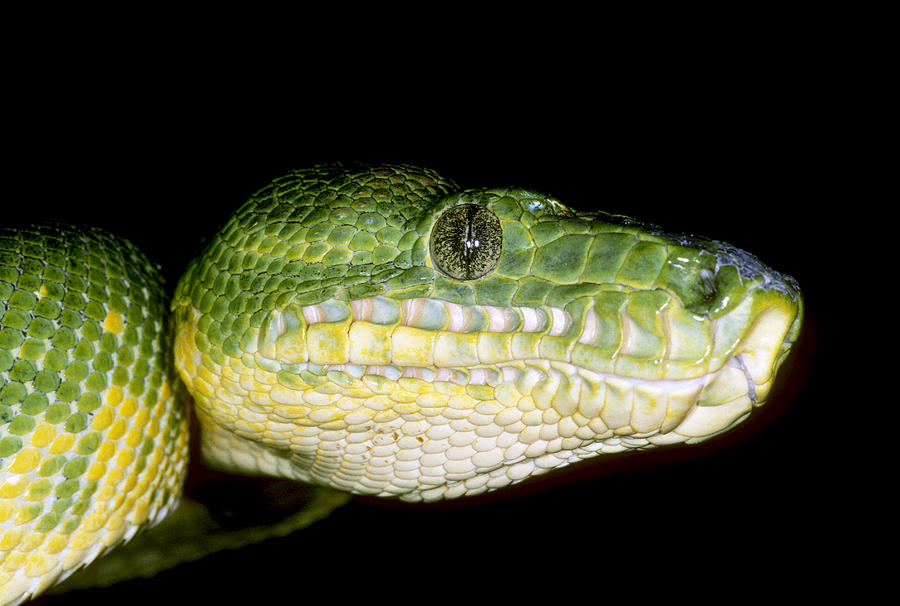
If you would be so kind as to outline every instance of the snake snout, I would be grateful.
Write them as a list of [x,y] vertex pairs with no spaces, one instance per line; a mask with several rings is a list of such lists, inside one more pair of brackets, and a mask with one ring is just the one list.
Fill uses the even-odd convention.
[[690,436],[689,442],[699,442],[726,431],[747,418],[754,409],[763,405],[768,399],[778,370],[797,338],[802,321],[802,305],[799,298],[780,288],[755,288],[728,313],[714,320],[716,327],[714,335],[720,345],[732,343],[728,355],[717,369],[708,375],[707,383],[695,407],[677,429],[678,433]]
[[770,391],[778,369],[798,337],[802,322],[803,312],[799,297],[795,298],[785,292],[762,290],[753,297],[753,306],[757,308],[731,362],[742,371],[746,378],[750,398],[756,404],[764,403]]

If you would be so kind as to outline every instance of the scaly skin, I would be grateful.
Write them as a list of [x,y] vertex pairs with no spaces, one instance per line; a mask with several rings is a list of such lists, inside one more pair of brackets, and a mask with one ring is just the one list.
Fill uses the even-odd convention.
[[[655,227],[601,213],[577,213],[538,193],[514,189],[463,191],[429,170],[406,167],[330,167],[294,172],[252,197],[190,266],[176,289],[174,359],[195,400],[206,459],[229,470],[285,476],[350,491],[420,501],[482,493],[600,453],[703,440],[736,424],[767,400],[776,372],[799,333],[803,307],[797,285],[740,251],[719,242],[663,234]],[[169,513],[177,503],[186,469],[188,418],[174,375],[160,278],[153,267],[132,245],[99,230],[58,227],[0,231],[0,605],[25,600]]]
[[[750,255],[720,242],[664,234],[655,227],[603,213],[576,213],[544,195],[517,189],[461,190],[431,171],[398,165],[374,168],[329,166],[289,174],[256,194],[232,218],[182,277],[173,302],[176,324],[175,362],[196,403],[206,459],[232,471],[284,476],[353,492],[428,501],[486,492],[597,454],[706,439],[735,425],[767,400],[777,370],[800,332],[802,301],[794,280],[767,269]],[[469,203],[497,216],[503,237],[472,237],[466,252],[450,253],[432,231],[445,210]],[[468,280],[447,269],[476,248],[488,258],[493,245],[502,246],[483,276]],[[473,217],[475,206],[455,211],[459,217]]]
[[34,595],[135,534],[140,527],[162,520],[177,504],[186,471],[189,416],[182,399],[175,398],[177,380],[171,361],[171,332],[165,329],[166,307],[159,273],[131,244],[97,229],[60,226],[20,230],[0,229],[0,604],[17,603]]

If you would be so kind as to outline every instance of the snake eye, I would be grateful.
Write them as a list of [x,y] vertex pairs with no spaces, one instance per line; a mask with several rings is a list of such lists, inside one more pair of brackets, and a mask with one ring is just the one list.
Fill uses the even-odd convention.
[[497,265],[502,250],[502,230],[499,218],[491,210],[476,204],[463,204],[451,208],[442,213],[435,223],[430,240],[431,256],[436,267],[450,277],[460,280],[472,280],[487,274]]

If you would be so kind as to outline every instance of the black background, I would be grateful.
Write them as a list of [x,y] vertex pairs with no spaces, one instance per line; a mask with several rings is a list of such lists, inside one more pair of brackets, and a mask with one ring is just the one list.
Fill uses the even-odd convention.
[[631,93],[627,87],[574,90],[514,78],[490,88],[436,80],[415,90],[374,86],[308,90],[265,82],[237,98],[227,89],[188,97],[179,83],[160,92],[150,85],[71,90],[63,86],[11,118],[2,209],[4,221],[51,219],[95,223],[130,239],[161,267],[171,289],[201,245],[250,194],[289,169],[339,159],[431,165],[464,186],[518,185],[543,191],[574,207],[604,209],[660,224],[672,231],[697,233],[731,242],[797,279],[807,298],[807,328],[783,372],[779,393],[752,419],[729,434],[700,446],[597,459],[493,495],[425,507],[361,497],[305,531],[112,588],[41,599],[48,604],[110,604],[137,598],[158,603],[293,603],[324,599],[496,599],[653,600],[666,596],[763,595],[785,585],[796,591],[813,582],[841,536],[840,453],[825,444],[836,396],[827,390],[820,363],[825,321],[822,219],[840,199],[835,171],[827,161],[830,134],[814,101],[779,81],[762,88],[738,81],[701,88],[664,83]]

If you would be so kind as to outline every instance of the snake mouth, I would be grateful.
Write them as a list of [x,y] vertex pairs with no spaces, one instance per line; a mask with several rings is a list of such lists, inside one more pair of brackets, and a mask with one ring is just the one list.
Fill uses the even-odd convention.
[[[229,469],[288,476],[303,480],[334,473],[331,448],[395,453],[385,459],[425,456],[419,450],[441,446],[442,422],[470,428],[462,433],[492,444],[490,454],[449,451],[489,471],[512,481],[551,467],[598,455],[672,444],[701,442],[740,423],[766,401],[778,367],[799,331],[799,304],[762,291],[716,319],[694,318],[686,328],[679,308],[655,316],[664,329],[647,339],[647,324],[625,307],[613,327],[598,314],[596,329],[583,330],[598,303],[597,296],[559,308],[491,308],[450,304],[437,299],[396,299],[380,296],[350,302],[333,300],[310,306],[290,305],[268,312],[258,328],[246,332],[240,343],[224,341],[218,361],[202,351],[205,338],[212,342],[219,335],[203,333],[202,314],[188,305],[178,308],[176,353],[183,380],[195,394],[196,409],[206,436],[202,441],[206,460]],[[418,478],[394,489],[417,499]],[[711,338],[692,350],[685,343],[697,344],[696,326],[703,326]],[[320,456],[322,469],[304,470]],[[320,448],[317,435],[334,441]],[[352,491],[376,490],[353,483]],[[369,447],[355,441],[373,439]]]
[[[659,313],[660,334],[648,335],[648,327],[623,309],[610,336],[610,325],[599,317],[596,298],[565,307],[499,307],[457,304],[430,298],[393,299],[380,296],[346,302],[333,300],[314,305],[292,306],[270,312],[259,333],[255,355],[263,366],[272,364],[292,376],[345,377],[350,381],[390,381],[420,392],[419,384],[427,382],[429,390],[450,394],[458,388],[502,394],[513,387],[518,397],[531,398],[541,410],[551,409],[562,416],[580,415],[584,419],[600,419],[607,431],[657,442],[700,441],[732,427],[765,402],[782,355],[789,349],[799,320],[779,298],[761,307],[752,297],[725,317],[705,322],[709,340],[701,347],[684,345],[700,320],[685,328],[681,312]],[[291,388],[274,388],[269,395],[275,403],[297,405],[299,396]],[[737,335],[734,327],[739,321],[742,327]]]

